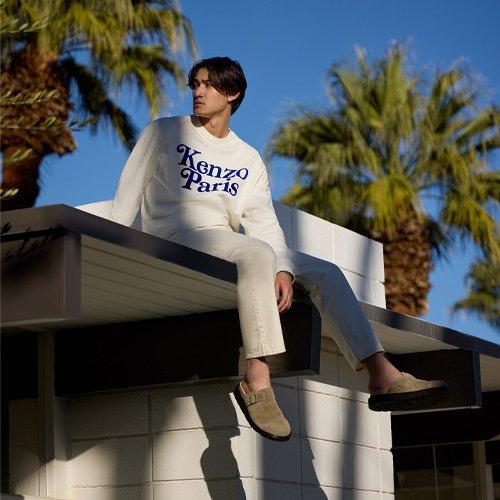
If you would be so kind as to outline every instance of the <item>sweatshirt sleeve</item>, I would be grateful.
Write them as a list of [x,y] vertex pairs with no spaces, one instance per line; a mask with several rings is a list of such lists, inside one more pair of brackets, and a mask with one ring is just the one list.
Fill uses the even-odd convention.
[[295,280],[295,271],[290,258],[283,231],[276,216],[269,187],[267,171],[264,165],[264,170],[250,193],[244,210],[242,214],[241,224],[248,236],[263,240],[271,246],[275,252],[277,257],[277,271],[288,271],[292,276],[292,284]]
[[156,154],[158,146],[158,136],[157,125],[152,121],[142,131],[130,155],[123,168],[108,219],[119,223],[128,226],[132,225],[141,205],[143,192],[154,172],[154,167],[156,163]]

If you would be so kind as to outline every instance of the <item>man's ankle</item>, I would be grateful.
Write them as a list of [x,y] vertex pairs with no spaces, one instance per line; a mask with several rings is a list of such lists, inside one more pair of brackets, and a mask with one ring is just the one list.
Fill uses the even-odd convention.
[[243,380],[243,389],[247,392],[256,392],[264,388],[272,387],[271,386],[270,378],[266,377],[253,380],[248,379],[248,373]]

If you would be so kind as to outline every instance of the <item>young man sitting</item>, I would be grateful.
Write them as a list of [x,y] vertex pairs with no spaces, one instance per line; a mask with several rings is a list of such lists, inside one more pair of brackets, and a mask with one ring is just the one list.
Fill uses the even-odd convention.
[[[288,440],[292,431],[274,396],[266,357],[285,351],[279,315],[284,313],[291,307],[294,282],[300,283],[309,293],[312,301],[320,311],[325,331],[329,333],[354,370],[368,369],[369,408],[376,411],[401,410],[428,406],[448,397],[448,388],[444,382],[419,380],[400,371],[386,359],[383,348],[362,311],[344,275],[336,265],[287,248],[283,232],[276,217],[269,188],[266,168],[258,152],[238,137],[229,127],[231,117],[243,101],[247,83],[240,64],[227,57],[214,57],[197,62],[189,73],[189,86],[192,90],[193,115],[159,118],[149,123],[143,131],[122,172],[109,219],[130,226],[141,209],[142,230],[235,263],[238,271],[237,298],[242,337],[247,359],[247,373],[234,390],[236,399],[253,428],[272,440]],[[241,223],[246,234],[237,232]]]

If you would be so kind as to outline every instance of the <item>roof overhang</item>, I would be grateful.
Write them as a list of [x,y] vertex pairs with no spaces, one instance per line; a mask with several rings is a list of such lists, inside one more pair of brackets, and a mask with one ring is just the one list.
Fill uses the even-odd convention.
[[[2,331],[13,333],[42,328],[55,330],[145,320],[170,316],[237,308],[236,291],[237,273],[235,264],[63,204],[11,211],[2,214]],[[482,392],[500,390],[500,345],[448,328],[360,301],[362,308],[378,335],[386,351],[397,355],[442,350],[464,350],[476,353],[480,360]]]

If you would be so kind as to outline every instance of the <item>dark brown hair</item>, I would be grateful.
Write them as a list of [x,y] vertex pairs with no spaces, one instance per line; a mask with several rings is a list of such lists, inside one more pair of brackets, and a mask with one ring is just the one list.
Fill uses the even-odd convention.
[[235,100],[231,101],[231,114],[234,114],[243,100],[247,86],[247,82],[241,66],[238,62],[227,57],[213,57],[197,61],[190,70],[188,77],[188,86],[193,89],[194,87],[194,80],[199,69],[203,68],[207,70],[210,78],[211,84],[221,93],[225,95],[233,95],[239,92],[240,94]]

